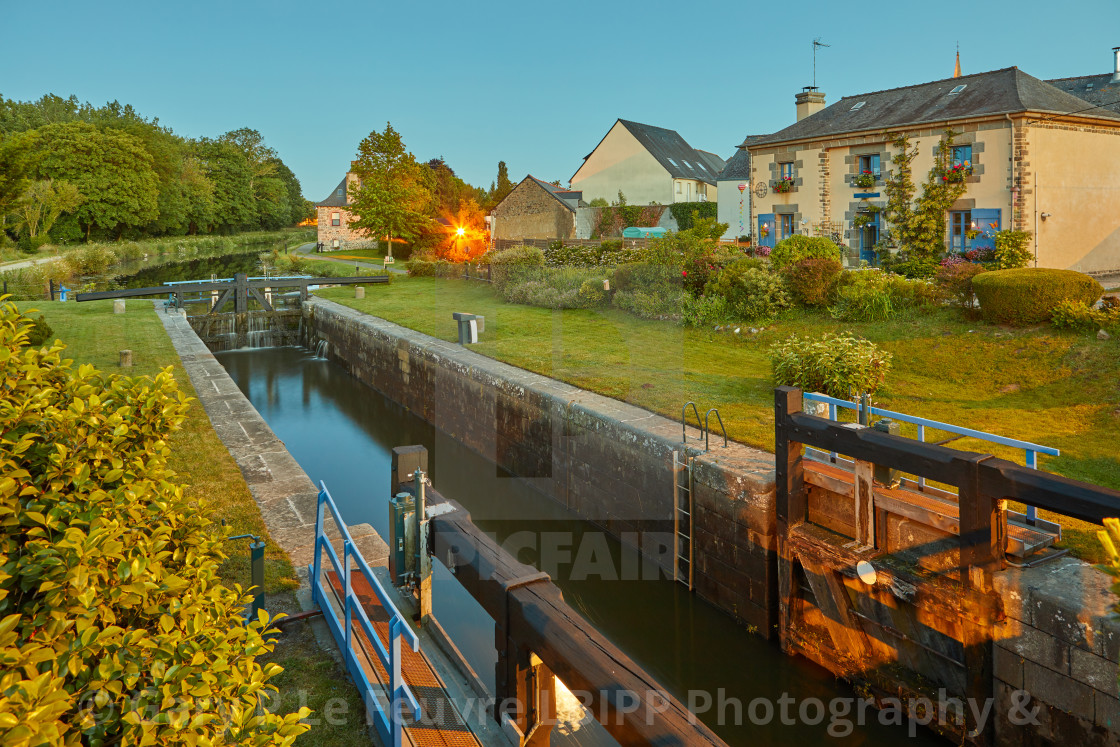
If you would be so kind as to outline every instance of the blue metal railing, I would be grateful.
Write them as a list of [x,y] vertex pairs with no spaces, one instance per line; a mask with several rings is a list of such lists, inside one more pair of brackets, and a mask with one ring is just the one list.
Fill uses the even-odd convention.
[[[1023,449],[1025,453],[1025,463],[1028,468],[1037,469],[1037,455],[1042,454],[1056,456],[1060,455],[1060,450],[1030,442],[1005,437],[989,433],[875,407],[869,405],[865,410],[868,416],[875,415],[917,425],[918,440],[925,442],[926,428],[951,433],[1018,449]],[[852,409],[858,413],[864,410],[860,403],[831,397],[816,393],[803,393],[804,400],[828,404],[829,420],[837,421],[838,408]],[[1037,508],[1028,505],[1026,514],[1027,520],[1033,523],[1037,517]],[[925,488],[926,478],[919,476],[918,483],[920,488]],[[836,452],[830,452],[830,458],[836,458]]]
[[[314,564],[311,570],[312,598],[323,612],[329,628],[344,655],[344,660],[352,678],[362,691],[382,741],[391,747],[402,747],[404,706],[408,707],[413,719],[420,718],[420,708],[416,698],[402,678],[401,665],[401,637],[415,651],[419,651],[419,640],[355,546],[348,529],[325,485],[321,480],[317,509]],[[379,686],[370,682],[353,647],[352,636],[353,621],[356,617],[389,677],[387,692],[390,714],[386,714],[376,696]],[[387,649],[370,622],[366,612],[351,586],[352,561],[361,572],[389,616],[390,643]],[[324,551],[343,587],[343,616],[339,618],[323,580],[322,563]],[[343,539],[343,559],[341,563],[325,532],[324,519],[328,508]]]

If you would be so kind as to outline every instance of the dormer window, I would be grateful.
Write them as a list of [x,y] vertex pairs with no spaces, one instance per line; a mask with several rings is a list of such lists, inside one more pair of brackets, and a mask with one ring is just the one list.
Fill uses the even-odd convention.
[[966,88],[967,84],[963,84],[955,87],[950,91],[948,95],[953,95],[958,94]]
[[857,103],[853,106],[852,107],[850,111],[855,111],[860,109],[865,105],[866,101],[862,101]]

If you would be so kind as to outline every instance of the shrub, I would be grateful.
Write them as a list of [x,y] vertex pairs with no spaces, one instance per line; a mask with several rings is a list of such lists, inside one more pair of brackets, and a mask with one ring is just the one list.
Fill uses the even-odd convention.
[[602,289],[603,277],[597,270],[586,268],[553,268],[539,267],[526,269],[515,281],[508,282],[499,288],[499,292],[506,302],[557,309],[590,308],[603,305],[610,295]]
[[828,333],[817,339],[794,335],[772,346],[770,353],[771,364],[775,385],[794,386],[809,392],[819,392],[834,397],[847,399],[862,393],[872,394],[882,386],[890,369],[892,356],[869,341],[846,333],[838,334]]
[[53,329],[47,322],[44,316],[40,315],[34,322],[32,327],[28,331],[28,336],[27,345],[34,347],[40,347],[49,341],[53,334]]
[[774,267],[780,269],[804,259],[814,258],[821,259],[831,259],[838,262],[842,261],[841,247],[828,238],[793,235],[778,242],[773,248],[769,255]]
[[1098,309],[1079,301],[1066,300],[1062,301],[1054,310],[1051,319],[1052,326],[1061,329],[1067,329],[1084,332],[1102,329],[1112,329],[1120,326],[1120,306],[1113,304],[1103,305]]
[[407,262],[406,266],[409,276],[414,277],[431,277],[435,275],[435,263],[431,261],[419,259],[412,259]]
[[1066,300],[1092,305],[1100,298],[1103,288],[1096,280],[1084,274],[1069,270],[1033,268],[1022,268],[988,272],[975,277],[972,282],[983,316],[990,321],[1019,325],[1039,324],[1050,320],[1055,309]]
[[681,273],[674,267],[657,264],[629,263],[615,269],[611,279],[612,287],[615,291],[612,300],[613,304],[619,308],[644,318],[674,318],[680,315],[684,296],[689,295],[683,291]]
[[927,279],[934,278],[941,267],[937,259],[904,252],[894,254],[887,251],[878,254],[880,267],[885,271],[910,278]]
[[1026,267],[1033,258],[1033,254],[1029,245],[1032,236],[1031,232],[1006,230],[997,232],[994,239],[995,245],[995,261],[999,269],[1014,269]]
[[829,309],[833,317],[845,321],[884,321],[905,310],[930,310],[938,307],[944,302],[944,293],[937,285],[922,280],[910,279],[876,270],[850,271],[843,274],[836,293],[836,303]]
[[73,371],[61,358],[62,346],[27,348],[30,321],[8,303],[0,309],[0,368],[6,385],[0,401],[0,566],[0,653],[4,663],[0,704],[0,742],[7,744],[288,744],[308,727],[297,722],[309,709],[285,716],[267,712],[262,699],[273,688],[267,681],[282,670],[276,665],[261,666],[254,657],[271,650],[267,618],[246,623],[241,614],[249,598],[239,589],[216,583],[225,533],[208,518],[205,505],[188,499],[167,464],[169,436],[182,422],[188,404],[168,369],[151,379],[102,374],[86,364]]
[[487,255],[491,268],[491,278],[496,287],[501,288],[530,273],[533,269],[543,267],[545,263],[544,253],[538,248],[526,246],[519,246],[491,253]]
[[730,314],[726,300],[722,296],[712,295],[694,296],[690,294],[685,294],[681,308],[681,320],[684,324],[694,326],[703,326],[717,323],[727,320]]
[[709,285],[707,293],[724,298],[729,311],[734,318],[751,321],[773,318],[790,306],[789,298],[779,277],[759,267],[759,259],[742,259],[730,264],[721,271],[715,282]]
[[975,306],[975,297],[972,285],[973,279],[987,270],[982,266],[962,261],[956,262],[943,262],[934,280],[959,307],[970,309]]
[[794,302],[806,306],[827,306],[833,298],[838,281],[843,269],[840,263],[832,259],[809,258],[801,260],[784,268],[784,276]]
[[659,290],[672,291],[679,291],[682,286],[682,279],[679,274],[674,268],[656,264],[634,263],[629,263],[620,266],[615,269],[611,278],[612,286],[616,291],[626,292],[636,290],[655,291]]
[[653,291],[641,288],[616,292],[612,299],[615,306],[643,318],[652,319],[671,319],[679,317],[686,299],[689,295],[678,287],[667,292],[663,291]]
[[578,295],[585,308],[592,308],[609,305],[610,300],[610,293],[603,286],[606,279],[601,276],[596,276],[583,281],[579,288]]

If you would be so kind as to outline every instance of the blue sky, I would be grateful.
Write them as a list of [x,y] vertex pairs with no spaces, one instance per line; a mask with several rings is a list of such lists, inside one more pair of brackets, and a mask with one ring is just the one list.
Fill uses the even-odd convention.
[[1039,78],[1111,72],[1112,47],[1120,44],[1120,2],[1089,0],[1061,5],[1041,1],[942,3],[935,19],[910,4],[684,2],[331,2],[103,2],[3,3],[4,53],[0,57],[0,95],[25,101],[52,92],[100,104],[115,98],[187,136],[216,135],[240,127],[256,127],[297,174],[309,199],[320,200],[338,183],[363,136],[391,121],[420,160],[442,155],[463,179],[487,187],[504,159],[515,182],[527,174],[566,182],[618,117],[678,130],[690,144],[728,157],[746,134],[775,131],[794,121],[793,95],[812,80],[811,40],[818,35],[832,47],[819,51],[817,81],[831,103],[841,96],[949,77],[958,40],[965,73],[1015,66]]

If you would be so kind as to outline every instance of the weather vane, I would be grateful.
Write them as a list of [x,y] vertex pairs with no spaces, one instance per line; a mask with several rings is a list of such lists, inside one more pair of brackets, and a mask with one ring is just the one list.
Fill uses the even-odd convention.
[[813,71],[812,82],[813,88],[816,88],[816,56],[818,47],[830,47],[830,45],[822,42],[820,37],[818,37],[812,41],[813,49]]

